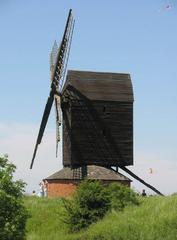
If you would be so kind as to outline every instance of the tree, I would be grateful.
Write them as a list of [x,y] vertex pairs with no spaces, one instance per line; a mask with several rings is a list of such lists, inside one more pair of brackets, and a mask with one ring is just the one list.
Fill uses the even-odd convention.
[[25,239],[25,227],[28,216],[27,210],[25,208],[23,204],[23,197],[25,184],[22,180],[14,181],[13,178],[13,173],[15,172],[16,166],[8,161],[8,156],[6,155],[2,157],[0,157],[0,239],[3,240],[21,240]]
[[128,187],[117,183],[113,183],[108,186],[103,186],[99,181],[95,180],[83,180],[77,189],[72,199],[63,199],[65,214],[63,220],[69,227],[70,231],[78,231],[89,226],[91,224],[99,220],[104,217],[107,212],[112,209],[118,211],[122,211],[126,206],[133,205],[138,205],[139,203],[138,199],[135,192]]
[[92,223],[97,221],[102,218],[103,218],[106,213],[110,208],[110,198],[108,194],[108,192],[99,181],[91,180],[85,180],[83,181],[82,181],[75,193],[73,197],[73,199],[69,200],[63,199],[65,209],[66,213],[65,216],[64,221],[68,224],[71,231],[78,231],[83,228],[87,227]]
[[107,190],[108,190],[110,196],[111,202],[111,208],[115,210],[119,211],[123,210],[126,206],[131,205],[138,205],[139,203],[139,199],[138,201],[137,195],[133,190],[126,186],[121,184],[115,183],[111,183],[113,184],[110,184]]

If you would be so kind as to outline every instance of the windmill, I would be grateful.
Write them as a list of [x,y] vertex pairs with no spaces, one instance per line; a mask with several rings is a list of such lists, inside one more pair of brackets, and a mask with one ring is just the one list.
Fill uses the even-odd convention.
[[[63,163],[64,167],[69,167],[73,168],[76,175],[80,175],[83,179],[87,174],[87,165],[99,165],[110,169],[117,172],[119,167],[134,178],[142,183],[157,193],[162,195],[157,189],[144,181],[127,168],[126,166],[133,165],[133,91],[131,79],[129,74],[92,72],[84,71],[68,71],[66,79],[65,77],[66,69],[71,43],[74,26],[74,20],[72,14],[72,10],[70,10],[68,16],[63,37],[59,49],[55,42],[53,48],[51,55],[51,87],[49,96],[45,108],[40,127],[34,151],[30,168],[32,168],[36,154],[38,146],[41,142],[43,135],[53,103],[55,104],[56,120],[56,153],[60,139],[59,126],[63,124]],[[61,122],[61,111],[63,116]]]

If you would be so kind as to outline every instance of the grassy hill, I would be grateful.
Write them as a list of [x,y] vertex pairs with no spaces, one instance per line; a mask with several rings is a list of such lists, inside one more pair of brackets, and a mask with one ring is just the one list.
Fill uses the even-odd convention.
[[29,197],[25,198],[25,204],[29,210],[31,217],[28,221],[27,226],[27,240],[177,240],[177,196],[171,196],[169,197],[149,197],[142,199],[140,206],[127,208],[122,212],[117,212],[113,211],[107,215],[104,219],[95,224],[91,225],[88,229],[75,234],[68,233],[67,225],[61,221],[61,216],[63,212],[62,203],[60,199],[43,199],[35,197]]

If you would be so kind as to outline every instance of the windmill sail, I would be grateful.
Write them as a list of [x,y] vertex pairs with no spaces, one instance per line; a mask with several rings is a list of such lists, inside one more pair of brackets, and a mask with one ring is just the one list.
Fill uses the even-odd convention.
[[63,70],[65,69],[66,65],[66,57],[69,50],[69,47],[71,43],[73,29],[74,27],[74,20],[72,14],[72,10],[70,9],[67,21],[66,26],[62,40],[60,46],[57,56],[56,61],[56,65],[55,63],[54,70],[52,76],[52,85],[55,86],[55,85],[57,86],[61,84],[61,81],[63,77]]
[[[55,98],[55,104],[57,110],[59,107],[59,101],[56,100],[58,98],[54,96],[56,96],[60,97],[59,88],[60,82],[61,80],[62,82],[64,69],[66,69],[66,63],[67,65],[66,57],[68,54],[71,42],[74,25],[74,20],[72,15],[72,11],[70,8],[69,12],[62,40],[58,52],[57,51],[57,47],[56,45],[54,49],[55,51],[55,55],[53,51],[53,55],[51,54],[52,71],[51,82],[51,88],[49,96],[45,108],[42,119],[38,135],[33,155],[30,167],[30,169],[32,169],[38,146],[41,143],[42,139],[48,119]],[[61,120],[57,120],[58,123]]]
[[48,119],[50,113],[54,98],[54,94],[53,91],[50,91],[50,95],[47,101],[43,115],[39,131],[36,143],[35,148],[32,159],[30,167],[31,170],[32,168],[36,154],[38,146],[41,142],[43,135]]
[[60,131],[59,127],[61,126],[61,114],[60,101],[60,97],[56,95],[55,96],[55,106],[56,122],[56,156],[57,158],[58,148],[58,144],[60,141]]
[[56,42],[54,42],[50,56],[50,68],[51,72],[53,72],[55,64],[56,64],[57,57],[58,51],[58,46],[56,40],[54,41]]
[[[61,119],[60,102],[60,98],[56,93],[54,96],[55,107],[56,123],[56,156],[57,158],[58,148],[58,144],[60,140],[60,128],[59,128],[61,124]],[[55,65],[56,64],[57,56],[59,50],[56,40],[53,45],[52,50],[50,56],[50,65],[51,77],[51,81],[53,80],[52,78],[53,76]],[[57,87],[57,92],[59,92],[59,87],[57,84],[56,89]]]
[[[64,85],[66,70],[69,56],[72,38],[74,27],[74,20],[71,14],[71,17],[69,21],[68,22],[68,28],[64,35],[65,37],[61,43],[59,49],[58,48],[57,44],[55,41],[52,49],[51,58],[51,64],[56,64],[52,66],[51,67],[51,80],[54,81],[59,75],[59,79],[58,83],[60,83],[56,85],[57,91],[57,93],[61,93],[63,85]],[[58,144],[60,140],[60,130],[59,128],[61,124],[61,113],[60,100],[60,96],[57,94],[55,94],[55,103],[56,123],[56,156],[57,158],[58,148]],[[58,62],[57,60],[59,52],[63,53],[62,58],[59,58],[60,62],[62,63],[60,68],[59,71],[54,72],[57,68],[55,66]],[[55,76],[55,78],[53,78],[53,73]],[[57,55],[57,51],[58,49],[58,53]],[[65,49],[65,51],[62,50]]]
[[60,93],[61,93],[63,88],[65,84],[66,76],[65,78],[66,74],[66,70],[69,57],[70,50],[71,46],[72,39],[74,28],[74,24],[75,22],[73,18],[72,21],[70,23],[68,34],[68,40],[66,45],[67,45],[66,47],[67,51],[65,51],[64,62],[62,71],[63,75],[62,73],[62,79],[61,77],[59,85]]

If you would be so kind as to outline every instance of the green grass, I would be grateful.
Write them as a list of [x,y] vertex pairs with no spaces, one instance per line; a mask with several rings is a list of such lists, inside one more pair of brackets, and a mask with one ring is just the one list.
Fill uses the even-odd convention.
[[62,204],[60,199],[43,199],[32,197],[27,197],[25,200],[25,204],[29,210],[31,217],[28,221],[27,226],[27,240],[99,240],[177,240],[177,196],[173,196],[169,197],[149,197],[142,199],[140,206],[127,208],[122,212],[117,212],[113,211],[107,215],[104,219],[92,225],[86,230],[73,234],[69,233],[66,225],[60,219],[63,212]]

